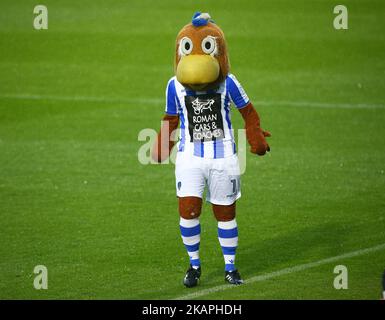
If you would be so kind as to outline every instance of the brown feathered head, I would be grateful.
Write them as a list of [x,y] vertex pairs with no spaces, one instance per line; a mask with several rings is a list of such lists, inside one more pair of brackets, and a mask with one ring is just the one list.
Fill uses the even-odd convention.
[[178,81],[184,85],[194,90],[202,90],[216,87],[221,82],[225,79],[229,72],[229,62],[224,35],[222,31],[211,19],[210,14],[197,12],[193,17],[192,22],[182,28],[177,36],[176,43],[175,68],[175,73]]

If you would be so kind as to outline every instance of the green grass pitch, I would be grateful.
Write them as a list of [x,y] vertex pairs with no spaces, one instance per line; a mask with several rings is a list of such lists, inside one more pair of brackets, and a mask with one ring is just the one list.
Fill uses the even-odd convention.
[[[136,153],[143,143],[136,138],[143,128],[159,128],[164,106],[164,89],[173,72],[174,41],[177,33],[196,11],[208,12],[224,31],[228,42],[232,71],[237,76],[261,115],[263,128],[272,131],[271,153],[263,158],[247,153],[247,171],[242,177],[242,197],[237,205],[240,240],[236,264],[245,279],[383,244],[385,238],[385,1],[343,1],[348,8],[349,30],[335,30],[333,8],[342,1],[157,1],[42,1],[48,8],[48,30],[33,30],[33,11],[36,1],[1,0],[0,9],[0,299],[171,299],[224,285],[223,260],[217,238],[216,223],[208,203],[203,207],[201,254],[203,272],[200,285],[192,290],[183,287],[182,280],[189,261],[180,238],[173,165],[140,165]],[[380,299],[380,275],[385,267],[385,249],[239,286],[203,295],[200,299]],[[348,290],[335,290],[333,268],[339,263],[348,267],[349,286]],[[48,268],[48,290],[35,290],[33,268],[40,263]],[[233,123],[236,128],[243,128],[240,115],[233,109]]]

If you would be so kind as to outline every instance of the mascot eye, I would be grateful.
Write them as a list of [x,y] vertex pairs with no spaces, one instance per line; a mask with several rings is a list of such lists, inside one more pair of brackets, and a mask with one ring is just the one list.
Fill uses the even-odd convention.
[[209,54],[213,53],[215,51],[216,47],[216,43],[215,38],[211,36],[208,36],[202,40],[201,46],[204,53]]
[[187,55],[191,53],[193,48],[193,44],[190,38],[186,37],[183,37],[180,42],[180,48],[181,52],[183,55]]

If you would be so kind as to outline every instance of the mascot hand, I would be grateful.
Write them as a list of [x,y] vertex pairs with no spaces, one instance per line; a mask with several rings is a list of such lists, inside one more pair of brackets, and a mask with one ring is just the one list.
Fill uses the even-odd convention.
[[260,127],[260,119],[258,114],[250,102],[249,104],[239,110],[245,122],[246,137],[251,147],[250,150],[252,153],[257,154],[261,156],[267,152],[271,150],[265,138],[271,136],[270,132],[262,130]]
[[153,160],[158,163],[162,162],[168,158],[173,147],[175,143],[175,130],[177,129],[179,121],[179,116],[175,115],[168,115],[166,114],[162,121],[162,125],[160,131],[157,136],[157,138],[153,146],[151,154]]
[[261,156],[265,154],[266,152],[270,151],[270,147],[266,141],[265,137],[271,137],[271,136],[270,132],[259,129],[256,135],[256,143],[250,147],[251,154],[252,153],[257,154]]

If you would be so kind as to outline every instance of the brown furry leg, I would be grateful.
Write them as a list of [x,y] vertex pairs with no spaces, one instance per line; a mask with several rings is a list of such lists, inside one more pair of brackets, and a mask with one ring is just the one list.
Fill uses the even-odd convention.
[[232,203],[234,204],[228,205],[218,205],[212,204],[212,206],[213,212],[218,222],[219,221],[229,221],[234,219],[236,214],[236,202]]
[[192,219],[197,218],[199,217],[201,213],[202,203],[202,199],[198,197],[179,197],[179,213],[182,218],[187,219]]

